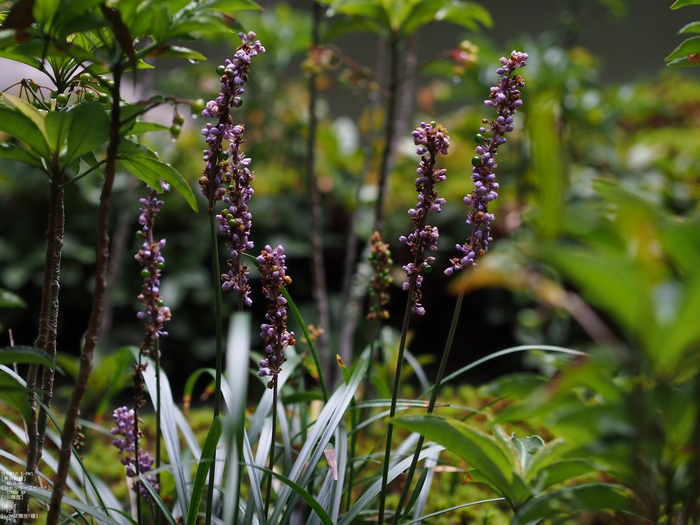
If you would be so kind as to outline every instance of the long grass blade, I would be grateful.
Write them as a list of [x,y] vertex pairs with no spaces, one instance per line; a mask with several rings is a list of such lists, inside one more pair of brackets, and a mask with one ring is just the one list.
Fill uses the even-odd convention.
[[[264,506],[262,490],[261,489],[261,480],[257,468],[249,468],[247,469],[250,481],[249,487],[254,503],[247,506],[247,511],[254,507],[254,508],[260,524],[265,525],[266,522],[263,511]],[[258,465],[253,455],[251,446],[246,433],[244,431],[244,443],[243,452],[246,465]],[[252,517],[253,512],[250,512],[250,516]],[[263,455],[263,463],[264,459],[265,455]]]
[[453,511],[472,506],[488,503],[500,501],[505,501],[505,498],[501,497],[483,500],[462,504],[438,511],[419,517],[419,518],[404,524],[405,525],[413,525],[422,521],[442,515]]
[[[353,505],[340,521],[338,525],[348,525],[380,494],[382,487],[382,479],[380,478],[367,489],[363,494]],[[389,470],[387,481],[391,482],[410,466],[413,457],[408,457],[399,462]],[[434,445],[423,450],[418,459],[423,459],[440,451],[444,450],[444,446]]]
[[[215,455],[217,445],[222,433],[221,419],[217,416],[213,421],[212,425],[207,435],[204,446],[202,450],[193,488],[192,491],[192,498],[186,523],[188,525],[195,525],[197,520],[197,515],[202,498],[207,477],[210,467]],[[209,490],[214,489],[210,487]]]
[[177,525],[176,521],[156,490],[152,486],[143,473],[139,473],[139,476],[141,484],[146,490],[149,494],[152,500],[160,511],[162,516],[164,516],[169,525]]
[[[160,395],[161,405],[161,424],[162,434],[169,460],[178,498],[178,502],[183,516],[189,516],[190,497],[187,477],[181,461],[180,447],[177,426],[176,406],[174,402],[169,382],[165,373],[161,371],[160,385],[161,391]],[[157,402],[157,394],[154,362],[148,358],[148,365],[143,373],[144,379],[152,402],[155,406]]]

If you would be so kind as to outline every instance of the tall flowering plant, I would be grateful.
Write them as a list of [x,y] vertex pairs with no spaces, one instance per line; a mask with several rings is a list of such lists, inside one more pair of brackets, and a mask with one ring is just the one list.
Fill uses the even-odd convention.
[[495,169],[497,168],[496,157],[500,146],[506,142],[506,134],[513,131],[514,113],[522,104],[520,88],[524,86],[524,79],[519,75],[514,73],[517,68],[525,66],[529,54],[513,51],[509,58],[500,58],[502,66],[496,70],[501,77],[499,84],[491,88],[489,98],[484,101],[485,107],[496,108],[497,118],[492,120],[484,119],[483,124],[475,138],[477,145],[476,154],[472,159],[472,178],[474,185],[474,190],[463,198],[465,204],[471,208],[466,223],[472,226],[472,232],[463,245],[457,243],[456,247],[463,255],[450,261],[451,265],[443,272],[448,276],[465,267],[475,265],[477,258],[488,252],[489,244],[493,239],[490,235],[490,225],[495,217],[489,210],[489,203],[498,198],[499,185],[496,181]]

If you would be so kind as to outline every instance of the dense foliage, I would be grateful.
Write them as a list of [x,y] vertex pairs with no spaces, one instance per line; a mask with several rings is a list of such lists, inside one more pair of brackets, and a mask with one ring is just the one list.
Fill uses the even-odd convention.
[[[499,50],[478,32],[499,22],[480,4],[459,0],[324,0],[301,12],[281,2],[263,12],[253,0],[19,0],[3,4],[0,58],[25,68],[21,79],[0,93],[0,489],[1,519],[9,522],[140,523],[434,523],[700,523],[700,269],[698,81],[671,71],[654,80],[606,88],[597,81],[597,60],[577,44],[572,22],[583,3],[571,0],[557,31],[518,42],[516,52]],[[428,56],[422,44],[431,30],[449,24],[467,32],[465,39]],[[700,36],[687,39],[666,58],[670,67],[700,65]],[[625,2],[605,0],[597,8],[621,17]],[[447,383],[480,377],[478,390]],[[337,114],[340,90],[352,107]],[[672,9],[700,4],[700,0],[676,0]],[[700,22],[691,22],[680,33],[700,33]]]

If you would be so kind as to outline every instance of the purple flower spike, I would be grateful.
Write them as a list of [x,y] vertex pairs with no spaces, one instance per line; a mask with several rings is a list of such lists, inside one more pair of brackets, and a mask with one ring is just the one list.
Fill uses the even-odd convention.
[[[457,244],[456,249],[462,252],[461,256],[450,260],[451,265],[443,272],[449,276],[465,267],[476,265],[476,260],[487,252],[491,241],[490,226],[495,217],[488,210],[489,203],[498,198],[499,185],[496,181],[494,170],[497,166],[496,159],[499,146],[506,142],[505,134],[513,131],[513,115],[522,104],[520,88],[525,85],[522,76],[512,74],[519,67],[525,67],[528,53],[513,51],[508,59],[503,56],[500,60],[502,65],[496,72],[502,76],[498,85],[491,88],[489,98],[484,102],[486,106],[496,108],[497,118],[491,121],[483,120],[487,127],[481,127],[475,138],[478,145],[475,151],[477,155],[472,160],[472,178],[475,190],[464,198],[464,203],[472,208],[465,223],[472,226],[472,234],[463,245]],[[489,133],[490,137],[480,134]]]
[[[143,269],[141,273],[143,277],[142,291],[137,300],[144,305],[144,310],[137,314],[138,318],[145,321],[145,338],[141,348],[143,355],[148,355],[156,339],[169,335],[163,329],[163,324],[171,319],[170,309],[164,304],[160,294],[160,277],[165,260],[161,254],[161,250],[166,244],[165,238],[158,241],[154,240],[153,229],[156,215],[164,203],[158,199],[157,191],[152,188],[149,197],[140,199],[141,204],[139,222],[142,226],[139,236],[144,239],[143,245],[135,257]],[[161,186],[164,192],[170,191],[169,185],[161,180]]]
[[266,51],[253,31],[247,34],[239,33],[242,43],[237,49],[232,60],[227,59],[217,70],[221,76],[221,90],[216,99],[209,101],[202,113],[205,117],[217,118],[218,124],[207,124],[202,131],[209,148],[203,151],[203,159],[206,163],[204,171],[199,183],[203,195],[208,198],[210,212],[215,202],[224,200],[226,189],[222,186],[230,184],[236,177],[235,171],[241,159],[236,155],[231,155],[230,147],[228,154],[224,152],[223,139],[233,141],[236,134],[235,128],[241,128],[238,133],[242,133],[242,127],[232,125],[231,110],[242,105],[242,96],[245,92],[244,85],[248,80],[248,74],[251,58]]
[[[259,363],[260,368],[258,372],[259,377],[276,376],[282,371],[281,365],[287,360],[284,351],[288,346],[292,346],[296,343],[294,333],[287,330],[287,301],[281,293],[282,287],[291,284],[291,278],[286,273],[285,257],[283,247],[279,246],[273,250],[268,244],[257,258],[261,275],[264,294],[270,303],[266,317],[267,322],[261,325],[261,337],[265,340],[264,357]],[[272,388],[274,384],[273,380],[269,380],[267,387]]]
[[[157,492],[159,488],[156,476],[147,474],[149,472],[153,470],[154,458],[144,449],[138,448],[138,462],[133,453],[136,449],[140,441],[140,430],[137,437],[135,415],[134,409],[128,409],[125,407],[121,407],[114,410],[113,417],[117,426],[111,429],[110,433],[115,436],[122,436],[122,439],[115,439],[112,444],[119,449],[120,454],[128,452],[120,461],[126,468],[126,476],[134,478],[141,474],[146,474],[146,479]],[[135,480],[133,486],[134,491],[138,493],[145,498],[150,498],[150,494],[142,485],[140,480]]]
[[437,197],[437,192],[434,188],[436,183],[446,180],[446,169],[435,169],[437,155],[447,155],[449,147],[449,139],[447,130],[433,122],[429,124],[422,122],[420,126],[412,133],[417,150],[417,154],[421,156],[420,164],[417,170],[418,176],[415,182],[415,187],[418,194],[418,201],[415,209],[411,209],[407,212],[412,219],[415,226],[414,232],[406,236],[401,236],[399,240],[411,247],[411,252],[415,257],[413,262],[402,267],[408,277],[403,286],[404,291],[410,289],[411,281],[415,280],[412,302],[412,314],[424,315],[425,310],[421,303],[422,296],[421,287],[423,279],[422,273],[430,272],[430,266],[434,261],[434,257],[425,257],[424,253],[426,248],[436,252],[439,233],[437,228],[427,224],[428,211],[440,212],[445,199]]

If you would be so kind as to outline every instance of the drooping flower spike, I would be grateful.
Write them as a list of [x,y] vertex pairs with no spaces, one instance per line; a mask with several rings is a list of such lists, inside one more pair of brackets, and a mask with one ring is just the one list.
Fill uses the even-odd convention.
[[[203,153],[206,165],[199,182],[202,193],[209,199],[209,210],[213,210],[216,201],[222,201],[227,205],[216,217],[220,224],[219,228],[226,238],[226,245],[232,257],[226,261],[231,270],[221,276],[223,290],[234,289],[248,307],[252,304],[248,282],[248,267],[241,263],[241,253],[254,247],[249,239],[252,222],[252,216],[247,206],[254,192],[250,183],[256,178],[250,169],[251,159],[246,157],[242,150],[244,125],[234,125],[231,116],[231,110],[242,105],[242,96],[245,92],[244,84],[248,81],[248,71],[252,57],[266,51],[253,32],[239,34],[242,42],[232,60],[228,60],[216,70],[221,76],[221,89],[217,98],[208,102],[202,113],[205,117],[218,118],[217,124],[207,124],[201,131],[209,147]],[[224,141],[229,143],[224,151]]]
[[[258,375],[262,377],[269,376],[277,376],[282,370],[281,366],[287,359],[283,351],[289,346],[296,344],[294,333],[287,330],[287,301],[281,293],[282,287],[291,284],[291,278],[286,274],[287,268],[285,264],[286,260],[283,247],[279,246],[274,249],[267,245],[257,259],[262,280],[263,292],[269,302],[268,311],[266,317],[267,322],[261,325],[261,337],[266,341],[264,350],[265,358],[260,361]],[[268,388],[273,388],[273,380],[268,382]]]
[[415,227],[414,232],[406,236],[402,236],[398,239],[409,246],[414,257],[414,261],[402,267],[408,276],[402,287],[405,291],[410,289],[411,281],[415,279],[411,310],[413,314],[423,315],[425,310],[421,303],[422,296],[421,287],[423,279],[423,274],[431,269],[430,265],[434,263],[434,256],[425,257],[425,248],[436,251],[439,233],[437,228],[426,223],[429,211],[440,213],[441,207],[445,202],[445,198],[438,198],[434,188],[436,183],[446,180],[446,169],[436,169],[436,159],[438,155],[447,155],[449,147],[449,139],[447,130],[433,122],[429,124],[423,122],[413,133],[414,143],[418,147],[416,153],[422,157],[417,171],[418,177],[415,182],[415,187],[418,194],[418,201],[415,209],[409,209],[408,214],[412,219]]
[[488,251],[489,243],[493,240],[490,234],[490,226],[495,216],[488,211],[489,203],[498,198],[499,185],[496,181],[495,170],[497,166],[496,159],[499,146],[506,142],[505,134],[513,131],[513,115],[522,104],[520,88],[525,85],[522,76],[513,73],[519,67],[524,67],[529,54],[513,51],[509,58],[501,57],[502,67],[497,69],[497,74],[502,75],[498,85],[491,88],[489,98],[483,103],[488,107],[496,108],[497,116],[495,120],[483,120],[487,126],[480,127],[480,133],[474,138],[477,143],[476,154],[472,160],[472,178],[474,185],[474,190],[464,198],[464,203],[472,208],[465,223],[472,226],[471,236],[461,245],[457,243],[456,247],[463,255],[450,261],[451,265],[443,272],[448,276],[465,267],[475,265],[477,259]]
[[[151,189],[149,197],[139,199],[141,204],[139,222],[142,228],[138,235],[144,239],[142,247],[135,256],[142,269],[141,274],[143,278],[142,291],[137,300],[144,305],[145,309],[137,314],[138,318],[145,321],[145,337],[141,347],[142,355],[148,355],[153,345],[158,338],[169,335],[164,329],[164,323],[170,320],[171,316],[170,310],[164,303],[160,294],[160,277],[165,261],[160,250],[166,246],[166,239],[154,240],[153,229],[156,216],[164,202],[159,200],[157,190]],[[162,180],[160,185],[165,193],[171,188]]]
[[[126,476],[136,478],[140,474],[145,474],[146,480],[150,483],[154,490],[158,491],[159,487],[156,476],[148,473],[153,470],[154,459],[148,452],[141,448],[138,449],[138,462],[133,454],[140,441],[140,432],[136,430],[137,426],[134,410],[121,407],[114,410],[113,416],[116,426],[109,431],[112,435],[121,437],[113,440],[112,444],[119,449],[120,454],[126,453],[120,461],[126,468]],[[139,479],[135,479],[132,488],[144,498],[150,498],[150,495]]]

